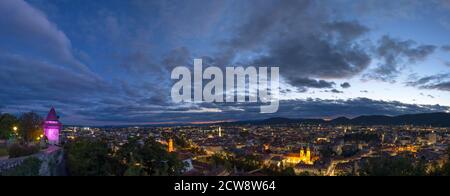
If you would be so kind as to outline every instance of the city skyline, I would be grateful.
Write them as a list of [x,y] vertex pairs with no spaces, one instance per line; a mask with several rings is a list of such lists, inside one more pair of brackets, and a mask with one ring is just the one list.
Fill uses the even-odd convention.
[[[90,1],[2,0],[0,6],[0,113],[18,114],[32,110],[44,115],[52,105],[57,109],[64,124],[106,125],[176,123],[248,120],[275,117],[298,118],[319,118],[354,117],[362,115],[393,115],[450,111],[450,0],[379,1],[375,0],[359,1],[346,0],[338,1],[264,1],[256,5],[249,1],[147,1],[143,0],[117,1]],[[172,103],[170,96],[171,81],[170,73],[175,66],[191,66],[194,58],[201,58],[206,66],[280,66],[281,98],[279,112],[272,114],[259,114],[259,104],[244,103]]]

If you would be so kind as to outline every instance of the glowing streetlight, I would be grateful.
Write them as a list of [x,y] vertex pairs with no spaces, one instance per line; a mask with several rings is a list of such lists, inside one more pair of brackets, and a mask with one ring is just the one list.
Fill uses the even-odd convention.
[[13,129],[15,132],[19,129],[18,128],[17,126],[14,126]]

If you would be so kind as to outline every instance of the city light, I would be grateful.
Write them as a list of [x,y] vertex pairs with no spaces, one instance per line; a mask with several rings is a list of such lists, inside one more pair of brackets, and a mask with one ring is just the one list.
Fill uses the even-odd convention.
[[[450,0],[379,0],[374,3],[370,0],[313,1],[309,0],[282,1],[278,0],[253,1],[201,0],[169,1],[160,0],[136,1],[115,0],[78,2],[31,0],[0,0],[0,176],[170,176],[176,179],[156,179],[161,185],[148,182],[132,187],[118,183],[105,188],[89,182],[100,189],[144,189],[150,194],[189,191],[205,186],[212,193],[234,194],[231,186],[250,193],[260,194],[261,182],[277,182],[271,194],[288,195],[287,189],[302,193],[308,189],[318,192],[329,190],[335,195],[339,189],[349,194],[361,185],[350,183],[335,187],[313,181],[321,188],[315,189],[304,183],[278,179],[278,176],[450,176],[450,36]],[[362,194],[375,190],[387,192],[391,185],[403,190],[423,189],[428,191],[443,186],[436,184],[426,190],[424,186],[403,186],[382,181],[378,184],[362,183],[369,186]],[[56,187],[70,186],[76,188],[83,186],[62,181],[62,186],[42,179],[41,192],[51,192]],[[173,188],[174,181],[181,181],[182,188]],[[3,185],[4,193],[15,188]]]

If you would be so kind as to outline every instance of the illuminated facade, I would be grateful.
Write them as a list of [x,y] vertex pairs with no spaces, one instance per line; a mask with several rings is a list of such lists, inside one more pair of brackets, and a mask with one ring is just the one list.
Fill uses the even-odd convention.
[[286,157],[285,162],[288,164],[297,164],[301,163],[309,165],[313,165],[316,159],[316,158],[312,156],[311,151],[309,147],[307,147],[306,150],[303,148],[300,149],[300,153],[298,154],[290,154],[286,155]]
[[407,145],[403,146],[400,146],[395,148],[395,151],[398,152],[406,152],[417,153],[418,149],[418,147],[413,145]]
[[168,142],[168,152],[174,152],[175,151],[173,145],[173,139],[169,139]]
[[56,112],[54,108],[52,107],[48,114],[43,126],[44,130],[44,135],[45,135],[47,139],[49,144],[53,145],[57,145],[61,142],[60,141],[59,135],[61,130],[62,125],[59,121],[59,117],[56,114]]
[[270,144],[263,144],[263,150],[265,151],[269,151],[270,149]]

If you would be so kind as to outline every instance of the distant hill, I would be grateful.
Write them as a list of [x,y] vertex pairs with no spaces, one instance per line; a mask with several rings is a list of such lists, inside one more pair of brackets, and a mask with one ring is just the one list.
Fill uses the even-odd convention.
[[450,127],[450,113],[424,113],[420,114],[412,114],[395,116],[373,115],[365,116],[361,116],[351,119],[345,117],[341,117],[334,119],[330,121],[326,121],[322,119],[301,119],[279,118],[271,118],[263,120],[245,121],[241,121],[223,124],[253,124],[257,125],[286,124],[300,123],[311,124],[324,124],[347,125],[410,125],[427,126],[446,127]]
[[422,114],[414,114],[395,116],[392,117],[388,116],[383,116],[379,115],[373,116],[362,116],[349,120],[350,124],[361,125],[404,125],[409,124],[414,125],[435,126],[450,127],[450,113],[424,113]]
[[221,123],[219,124],[228,125],[242,125],[246,124],[257,125],[267,125],[286,124],[302,123],[309,124],[319,124],[327,122],[322,119],[293,119],[277,117],[276,118],[272,118],[261,120],[255,120],[241,121],[231,122]]

